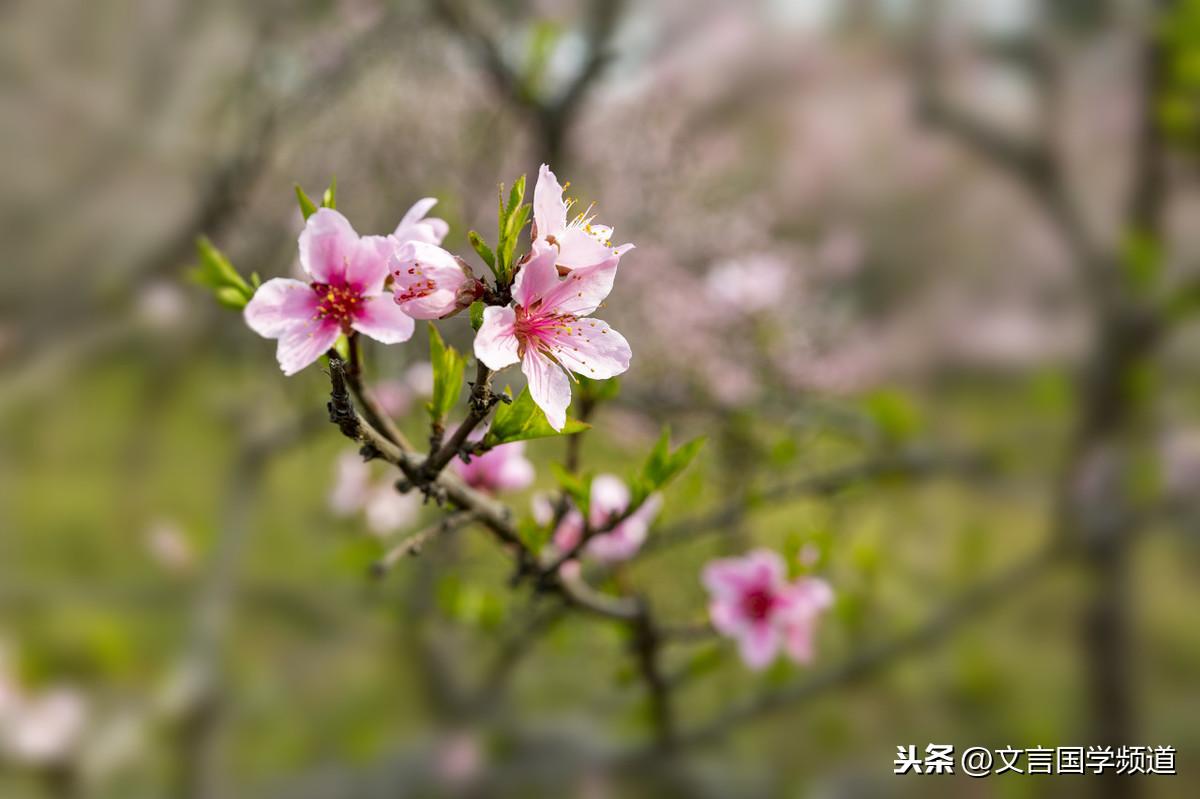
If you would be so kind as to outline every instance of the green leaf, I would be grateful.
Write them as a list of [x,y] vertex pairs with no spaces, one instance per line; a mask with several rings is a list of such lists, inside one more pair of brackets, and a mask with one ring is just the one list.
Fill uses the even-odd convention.
[[256,276],[252,287],[236,270],[226,256],[205,237],[201,236],[197,240],[197,251],[201,262],[189,272],[190,276],[193,281],[212,290],[217,301],[223,306],[237,310],[244,308],[259,285]]
[[585,518],[589,518],[590,512],[590,505],[591,487],[593,478],[591,474],[581,475],[569,472],[557,463],[551,463],[551,470],[560,487],[565,491]]
[[508,215],[511,216],[524,200],[526,185],[526,175],[521,175],[514,183],[510,191],[506,210]]
[[495,274],[496,269],[496,262],[495,255],[486,242],[476,231],[472,230],[467,235],[472,246],[480,257]]
[[336,209],[336,193],[337,181],[335,176],[331,181],[330,185],[324,192],[322,200],[322,206],[331,209]]
[[562,430],[557,432],[550,425],[541,409],[535,403],[526,387],[517,398],[509,404],[498,405],[491,425],[483,441],[484,445],[490,447],[509,442],[572,434],[588,429],[589,425],[574,419],[568,418]]
[[1142,230],[1129,230],[1121,244],[1121,253],[1125,276],[1130,288],[1140,293],[1144,293],[1153,288],[1160,274],[1163,261],[1161,246],[1154,236]]
[[345,334],[341,334],[336,340],[333,347],[343,361],[349,362],[351,356],[349,339]]
[[434,387],[432,396],[427,408],[433,420],[438,423],[443,422],[458,400],[462,390],[464,380],[465,360],[462,355],[453,348],[446,345],[434,325],[429,323],[430,351],[434,377]]
[[880,390],[871,394],[864,399],[865,410],[875,424],[886,443],[894,445],[910,440],[920,430],[921,422],[919,411],[908,396],[902,392],[894,390]]
[[516,247],[522,231],[527,224],[532,210],[531,206],[527,204],[519,207],[508,217],[508,222],[501,248],[501,257],[506,274],[511,271]]
[[316,204],[309,198],[300,185],[297,182],[294,186],[296,195],[300,209],[305,220],[307,220],[312,214],[316,212],[317,208]]
[[248,297],[236,288],[231,286],[224,286],[214,290],[214,294],[219,304],[233,310],[242,310],[248,303]]
[[522,76],[522,87],[527,97],[534,98],[540,96],[549,63],[561,34],[561,26],[554,21],[543,20],[533,26]]
[[579,396],[595,403],[610,401],[619,396],[620,384],[617,377],[601,380],[586,377],[581,375],[577,375],[579,386]]
[[703,437],[695,438],[677,448],[673,453],[670,449],[670,428],[664,427],[662,434],[651,451],[638,476],[633,480],[634,490],[633,505],[639,504],[652,493],[662,488],[687,467],[695,457],[705,442]]
[[469,308],[469,315],[471,327],[475,331],[479,330],[483,322],[485,304],[481,301],[474,301]]
[[502,183],[500,189],[498,219],[498,236],[495,254],[495,266],[493,270],[499,281],[506,282],[511,279],[513,257],[518,240],[524,227],[528,222],[532,207],[523,203],[526,186],[526,178],[523,174],[514,183],[509,193],[507,203],[504,198],[504,188]]

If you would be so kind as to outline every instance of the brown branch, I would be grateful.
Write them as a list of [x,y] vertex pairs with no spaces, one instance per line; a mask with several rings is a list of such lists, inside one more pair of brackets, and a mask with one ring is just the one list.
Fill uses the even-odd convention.
[[494,394],[491,390],[492,371],[481,361],[477,361],[477,371],[469,403],[469,409],[467,415],[449,439],[435,452],[430,455],[422,466],[422,472],[427,478],[431,478],[443,470],[453,458],[465,452],[469,436],[487,417],[491,410],[501,399],[501,395]]
[[957,473],[977,476],[988,473],[990,464],[979,455],[943,454],[912,450],[890,455],[886,455],[772,487],[737,499],[713,511],[680,521],[660,530],[647,541],[641,550],[643,554],[693,540],[702,535],[713,534],[734,525],[746,516],[756,502],[769,506],[806,496],[826,497],[835,495],[863,482],[899,477],[921,477]]
[[912,66],[917,88],[917,109],[919,118],[953,136],[977,155],[1001,171],[1015,178],[1039,205],[1071,250],[1087,290],[1102,296],[1114,292],[1108,260],[1102,257],[1071,194],[1064,162],[1055,146],[1053,124],[1060,101],[1060,84],[1058,70],[1046,51],[1041,51],[1037,68],[1026,71],[1038,98],[1037,107],[1042,115],[1036,136],[1026,139],[1016,137],[955,106],[944,97],[939,87],[934,41],[931,34],[939,4],[933,0],[926,0],[918,35],[912,55]]
[[647,688],[655,734],[655,748],[661,752],[668,752],[674,748],[676,736],[675,723],[672,705],[672,687],[662,671],[660,656],[663,639],[651,616],[649,606],[642,600],[639,604],[639,617],[630,625],[634,635],[633,644],[640,676]]

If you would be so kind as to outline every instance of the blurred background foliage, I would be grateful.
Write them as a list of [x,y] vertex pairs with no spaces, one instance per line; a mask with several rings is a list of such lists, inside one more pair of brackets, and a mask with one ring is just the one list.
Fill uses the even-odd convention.
[[[71,691],[84,719],[60,758],[8,758],[0,780],[3,796],[816,796],[1195,795],[1200,758],[1200,637],[1195,624],[1200,568],[1190,501],[1200,480],[1195,304],[1200,4],[1013,0],[661,0],[334,1],[38,0],[1,6],[5,268],[0,273],[0,633],[13,679],[31,691]],[[817,662],[751,676],[728,643],[702,637],[668,649],[681,728],[698,729],[773,687],[782,693],[693,750],[619,770],[612,759],[645,746],[648,714],[620,629],[599,621],[569,618],[507,585],[509,562],[475,530],[448,536],[377,583],[365,575],[387,540],[436,518],[417,501],[381,508],[382,522],[334,512],[329,497],[346,443],[324,419],[328,382],[316,368],[285,380],[263,342],[186,278],[201,233],[263,280],[296,270],[294,181],[314,195],[336,175],[339,206],[362,232],[385,232],[423,195],[452,226],[446,247],[467,257],[467,229],[492,230],[496,186],[546,161],[636,249],[626,257],[604,315],[632,342],[635,363],[583,442],[589,469],[621,473],[650,449],[662,423],[709,446],[669,492],[645,553],[611,579],[648,592],[662,617],[685,627],[705,619],[699,571],[708,559],[766,545],[834,584],[838,604],[820,633]],[[1138,744],[1177,746],[1179,774],[1111,788],[1092,778],[892,778],[896,745],[1085,746],[1116,730]],[[369,380],[388,391],[402,428],[421,441],[428,351],[422,330],[411,344],[368,350]],[[529,444],[545,491],[562,441]],[[441,327],[449,342],[469,352],[470,327],[463,317]],[[828,672],[828,690],[787,693]],[[1116,528],[1122,544],[1096,544],[1092,533]],[[530,491],[511,501],[528,514]]]

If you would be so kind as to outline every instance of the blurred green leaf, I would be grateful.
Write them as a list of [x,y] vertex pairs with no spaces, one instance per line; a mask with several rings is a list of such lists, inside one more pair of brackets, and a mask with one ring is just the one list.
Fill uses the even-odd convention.
[[1151,290],[1157,283],[1163,262],[1161,246],[1157,239],[1143,230],[1130,230],[1121,243],[1121,261],[1126,280],[1130,288],[1139,293],[1144,294]]
[[885,441],[890,444],[899,444],[911,440],[921,427],[920,413],[909,397],[900,391],[884,389],[874,392],[863,399],[864,409],[876,426]]
[[561,36],[561,27],[557,22],[550,20],[541,20],[534,24],[530,38],[522,78],[522,87],[528,97],[535,98],[541,95],[550,59]]
[[457,350],[446,345],[435,325],[430,322],[429,326],[430,344],[430,357],[433,369],[434,381],[433,394],[427,407],[432,419],[437,423],[442,423],[457,403],[463,387],[465,366],[465,359]]
[[551,463],[552,472],[558,484],[571,499],[584,517],[588,519],[590,512],[590,503],[592,475],[580,475],[569,472],[557,463]]
[[563,435],[567,435],[589,429],[590,425],[568,417],[562,431],[557,431],[551,427],[543,412],[534,402],[526,387],[517,398],[508,404],[501,404],[497,407],[493,420],[483,441],[484,445],[489,447],[510,442]]
[[348,338],[344,333],[337,338],[333,347],[343,361],[349,362],[350,358],[350,346]]
[[322,200],[322,206],[331,209],[336,209],[336,191],[337,181],[335,176],[331,181],[330,185],[324,192]]
[[670,427],[664,427],[661,436],[651,451],[640,472],[633,480],[633,505],[640,504],[647,496],[663,487],[689,465],[705,442],[703,437],[696,438],[682,445],[672,453],[670,449]]
[[469,311],[470,323],[473,331],[478,331],[482,325],[483,321],[485,305],[482,301],[476,301],[471,304]]
[[578,375],[579,397],[595,403],[611,401],[619,395],[620,385],[618,378],[612,378],[600,380]]

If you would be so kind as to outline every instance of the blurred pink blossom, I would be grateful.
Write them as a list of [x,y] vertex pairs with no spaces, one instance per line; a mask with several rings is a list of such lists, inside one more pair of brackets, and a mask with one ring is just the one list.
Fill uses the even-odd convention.
[[[645,540],[650,526],[661,507],[661,495],[653,494],[636,510],[607,533],[593,536],[584,547],[583,552],[599,561],[611,563],[630,559],[636,554]],[[592,482],[589,506],[589,525],[594,530],[604,527],[628,509],[631,497],[628,487],[617,476],[606,474],[596,475]],[[553,545],[561,552],[570,551],[578,544],[584,532],[583,516],[578,509],[572,508],[561,521],[553,536]]]
[[525,442],[520,441],[498,446],[480,455],[472,456],[470,462],[465,463],[457,459],[453,461],[453,468],[470,487],[490,493],[496,493],[504,491],[518,491],[529,486],[535,478],[534,465],[524,456]]
[[0,752],[4,757],[27,765],[41,767],[60,763],[71,757],[77,750],[86,726],[88,714],[87,705],[82,694],[72,688],[64,686],[52,687],[40,693],[28,693],[18,683],[12,671],[8,652],[0,650]]
[[330,508],[336,515],[349,516],[362,511],[368,528],[374,535],[383,536],[409,525],[416,519],[420,511],[420,498],[412,493],[402,494],[396,490],[394,485],[387,479],[373,484],[370,465],[362,460],[358,453],[348,450],[336,460],[334,483],[328,498]]
[[193,550],[186,534],[178,523],[171,520],[157,520],[147,529],[145,542],[148,552],[157,563],[169,571],[178,574],[186,573],[193,567],[195,558]]
[[712,307],[717,311],[739,314],[754,314],[786,302],[789,285],[789,266],[778,258],[763,253],[730,260],[718,265],[707,274],[705,285]]
[[250,328],[263,337],[278,339],[277,358],[284,374],[293,375],[315,361],[334,344],[340,334],[356,331],[387,344],[407,341],[413,333],[415,323],[390,298],[382,295],[393,243],[384,236],[359,236],[343,215],[329,208],[320,208],[309,217],[299,238],[300,264],[311,279],[309,283],[287,278],[275,278],[261,285],[245,309],[244,316]]
[[385,480],[372,488],[365,499],[364,512],[368,529],[377,536],[384,536],[408,526],[416,520],[420,512],[421,500],[417,492],[400,493],[390,481]]
[[481,774],[484,764],[484,751],[477,733],[469,730],[454,731],[438,744],[434,762],[435,773],[447,785],[461,787],[473,781]]
[[411,391],[419,396],[427,397],[432,395],[434,383],[432,367],[431,363],[427,361],[419,361],[414,363],[406,369],[403,379]]
[[709,606],[710,619],[717,631],[738,641],[741,658],[751,669],[762,670],[775,659],[781,648],[796,662],[808,662],[813,656],[812,642],[817,616],[832,604],[832,591],[826,582],[817,578],[801,578],[790,584],[786,581],[786,569],[782,558],[771,550],[759,549],[739,558],[721,559],[708,563],[701,578],[712,597]]
[[357,512],[364,506],[368,493],[371,474],[370,467],[356,451],[346,451],[339,456],[335,463],[335,474],[333,486],[328,496],[329,507],[337,515],[346,516]]
[[370,394],[383,412],[390,416],[395,417],[404,415],[411,406],[414,392],[405,381],[397,379],[387,379],[374,384],[370,389]]

